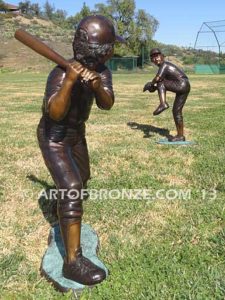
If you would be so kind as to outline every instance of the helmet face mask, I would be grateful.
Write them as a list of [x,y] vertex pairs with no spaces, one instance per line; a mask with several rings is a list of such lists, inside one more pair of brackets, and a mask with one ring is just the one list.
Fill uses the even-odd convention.
[[103,63],[112,56],[115,41],[120,38],[116,36],[114,28],[112,22],[103,16],[96,15],[92,16],[88,16],[81,20],[75,33],[73,44],[74,58],[86,67],[90,69],[94,69],[99,63]]
[[77,40],[75,37],[73,44],[74,56],[75,60],[79,61],[81,64],[88,68],[93,69],[100,63],[104,63],[107,57],[108,58],[109,57],[112,52],[113,54],[114,44],[104,44],[106,45],[91,44],[86,41],[83,41],[78,38]]

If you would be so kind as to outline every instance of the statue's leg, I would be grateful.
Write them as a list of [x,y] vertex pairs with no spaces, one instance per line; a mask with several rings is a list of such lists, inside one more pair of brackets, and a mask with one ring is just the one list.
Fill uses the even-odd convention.
[[58,209],[59,219],[60,228],[65,250],[66,256],[64,259],[63,268],[63,276],[68,279],[72,280],[85,285],[93,285],[99,283],[105,279],[106,275],[105,271],[94,264],[88,259],[82,255],[82,250],[80,246],[81,224],[81,215],[79,216],[80,211],[81,213],[79,201],[75,204],[74,200],[73,202],[68,202],[64,200],[59,200],[59,205]]
[[[106,274],[105,271],[94,264],[88,259],[82,256],[82,251],[80,245],[81,223],[83,210],[82,207],[81,191],[83,187],[83,182],[89,178],[89,161],[87,157],[85,158],[87,154],[85,139],[82,139],[74,145],[59,143],[46,143],[45,145],[41,145],[42,152],[47,166],[58,189],[58,214],[61,233],[66,255],[64,259],[63,270],[63,275],[67,278],[85,285],[93,285],[100,282],[106,278]],[[79,159],[74,154],[76,151],[85,154]],[[79,167],[82,163],[82,161],[87,161],[80,173]]]
[[176,81],[164,80],[164,84],[167,91],[172,91],[170,92],[176,93],[175,101],[174,102],[172,112],[173,110],[173,116],[177,131],[177,135],[168,139],[171,141],[185,141],[184,132],[184,128],[182,111],[190,91],[190,85],[189,81],[184,79],[183,81]]
[[188,96],[188,93],[181,94],[177,93],[175,99],[173,107],[173,116],[177,131],[177,135],[171,138],[170,137],[170,141],[185,141],[184,131],[184,127],[182,111],[184,105]]
[[[73,156],[75,160],[79,170],[83,185],[83,189],[86,189],[87,187],[87,183],[90,178],[90,170],[89,155],[86,140],[87,139],[83,136],[80,140],[79,143],[76,143],[72,150]],[[84,200],[86,200],[88,198],[87,191],[84,192],[86,193],[83,193]]]
[[164,84],[163,81],[157,83],[157,87],[159,98],[160,103],[156,110],[153,113],[153,115],[157,115],[164,111],[165,110],[169,108],[169,106],[166,100],[166,89]]

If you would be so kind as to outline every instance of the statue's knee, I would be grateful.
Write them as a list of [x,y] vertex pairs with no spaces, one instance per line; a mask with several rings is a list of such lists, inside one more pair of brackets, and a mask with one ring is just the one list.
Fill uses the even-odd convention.
[[157,83],[157,88],[159,92],[165,92],[166,90],[164,83],[162,81]]
[[67,189],[70,190],[82,191],[80,190],[83,188],[83,184],[82,181],[73,181],[75,182],[71,182],[68,186],[67,184]]
[[63,184],[62,183],[58,189],[58,199],[64,200],[77,198],[77,194],[78,195],[80,196],[83,185],[81,181],[70,181],[72,182],[67,182]]
[[73,201],[63,200],[59,200],[58,203],[57,211],[58,213],[58,217],[61,219],[67,220],[69,222],[73,221],[77,221],[81,220],[83,213],[82,201],[79,199],[77,199]]
[[77,221],[81,220],[81,219],[83,212],[81,196],[81,193],[83,186],[82,182],[77,180],[78,181],[72,181],[64,185],[59,189],[58,202],[57,210],[59,218],[69,222],[73,221]]

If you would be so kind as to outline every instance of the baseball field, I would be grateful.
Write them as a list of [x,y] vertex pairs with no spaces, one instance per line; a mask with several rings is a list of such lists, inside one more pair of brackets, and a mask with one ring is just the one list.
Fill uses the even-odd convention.
[[[173,93],[168,93],[170,108],[157,117],[151,114],[158,104],[157,93],[142,93],[143,86],[154,74],[114,74],[113,78],[116,101],[113,108],[109,111],[99,110],[94,104],[90,118],[87,123],[87,138],[90,155],[92,177],[89,183],[90,197],[84,204],[84,222],[91,225],[98,234],[100,242],[99,257],[111,272],[106,281],[92,289],[85,289],[80,299],[108,300],[171,299],[225,299],[225,159],[225,75],[189,75],[192,89],[184,109],[185,137],[196,144],[185,146],[159,145],[158,141],[165,138],[168,133],[175,134],[175,128],[171,109],[174,97]],[[1,97],[0,101],[1,127],[0,142],[1,146],[0,211],[0,299],[36,299],[73,299],[72,291],[63,295],[52,287],[40,274],[39,269],[42,257],[47,247],[47,241],[51,223],[56,221],[53,211],[55,200],[40,200],[40,192],[54,186],[51,178],[44,164],[36,139],[36,128],[41,115],[41,106],[47,73],[9,73],[0,74]]]

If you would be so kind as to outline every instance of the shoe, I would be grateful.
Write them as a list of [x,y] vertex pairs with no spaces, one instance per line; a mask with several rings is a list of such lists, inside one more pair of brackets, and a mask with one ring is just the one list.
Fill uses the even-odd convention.
[[68,279],[75,281],[81,284],[88,285],[94,285],[103,281],[106,277],[106,273],[104,270],[97,266],[88,259],[82,255],[82,250],[80,247],[77,251],[76,256],[76,260],[70,263],[66,263],[64,260],[63,269],[63,276]]
[[180,136],[176,135],[177,136],[172,136],[167,139],[171,142],[185,141],[185,137],[184,136]]
[[157,115],[161,113],[165,110],[169,108],[169,106],[166,102],[165,104],[160,104],[157,108],[153,113],[153,115]]

